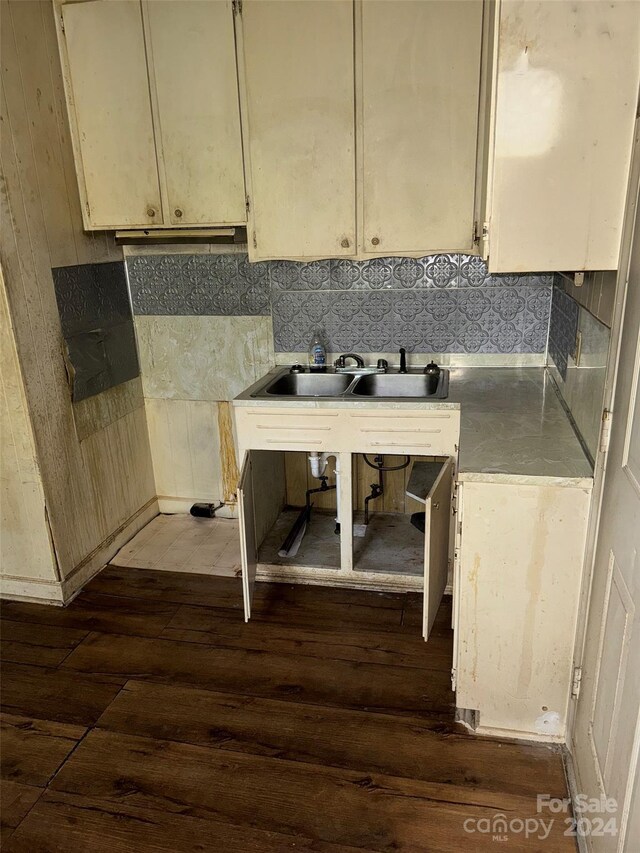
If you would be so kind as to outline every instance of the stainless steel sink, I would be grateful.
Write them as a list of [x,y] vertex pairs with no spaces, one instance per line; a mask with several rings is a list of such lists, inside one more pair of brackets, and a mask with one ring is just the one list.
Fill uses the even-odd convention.
[[368,373],[356,372],[335,372],[329,371],[325,373],[289,372],[285,367],[279,373],[265,377],[241,395],[241,398],[295,399],[310,400],[317,398],[343,400],[395,400],[399,402],[409,399],[444,399],[448,397],[449,377],[448,369],[441,369],[439,380],[420,372],[402,374],[394,372],[382,373],[371,367]]
[[381,398],[423,398],[427,397],[446,398],[448,391],[448,372],[443,370],[438,377],[421,374],[374,374],[360,377],[350,390],[350,394],[354,396]]
[[333,397],[342,396],[354,380],[354,376],[347,374],[313,373],[288,373],[281,376],[268,385],[265,390],[266,394],[274,396]]

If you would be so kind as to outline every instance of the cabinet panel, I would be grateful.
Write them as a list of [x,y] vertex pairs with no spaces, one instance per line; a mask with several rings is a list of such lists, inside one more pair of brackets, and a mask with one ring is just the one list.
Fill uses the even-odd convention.
[[346,412],[346,424],[343,434],[347,449],[357,452],[372,452],[398,454],[437,455],[456,455],[459,435],[459,410],[401,412],[397,410],[376,411],[371,409]]
[[353,10],[350,0],[269,0],[244,0],[241,19],[244,61],[243,120],[251,202],[249,248],[251,258],[267,258],[353,255],[355,251],[355,184]]
[[234,410],[239,448],[328,451],[340,449],[338,439],[340,420],[340,412],[324,412],[320,414],[311,410],[290,410],[261,408],[254,410],[239,407]]
[[237,492],[242,576],[244,612],[245,621],[249,620],[251,613],[251,606],[256,579],[257,565],[257,547],[254,506],[252,462],[252,451],[247,451],[244,456]]
[[522,737],[564,740],[571,678],[579,591],[591,490],[566,487],[466,482],[461,483],[463,496],[462,529],[458,576],[456,628],[457,707],[479,711],[479,731],[483,733],[513,732]]
[[[428,641],[447,583],[449,563],[451,518],[451,497],[453,481],[453,461],[449,460],[442,465],[439,473],[425,501],[425,553],[424,576],[423,625],[423,638]],[[440,463],[430,463],[436,466]]]
[[489,269],[495,272],[613,269],[617,268],[639,82],[638,46],[640,39],[640,4],[624,2],[601,3],[555,3],[526,0],[502,0],[500,12],[495,104],[494,153],[489,243]]
[[81,190],[83,182],[90,211],[82,210],[87,228],[104,228],[162,223],[162,213],[140,3],[136,0],[120,0],[116,2],[92,1],[62,6],[68,67],[67,92],[72,120],[75,124],[76,165],[80,172]]
[[246,221],[245,198],[232,3],[219,0],[155,0],[143,4],[149,35],[148,53],[157,99],[158,114],[157,119],[165,170],[169,208],[167,222],[174,225],[239,224]]
[[362,4],[362,88],[360,109],[362,125],[363,250],[369,252],[468,251],[472,250],[483,3],[478,0],[435,0],[431,2],[368,0]]

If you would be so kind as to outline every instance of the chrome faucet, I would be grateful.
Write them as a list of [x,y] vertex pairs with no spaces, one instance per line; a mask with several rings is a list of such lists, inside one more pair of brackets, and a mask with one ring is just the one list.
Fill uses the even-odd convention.
[[407,374],[406,353],[406,349],[401,347],[399,351],[400,357],[400,361],[399,374]]
[[364,368],[364,361],[362,357],[357,354],[353,353],[346,353],[341,355],[336,359],[335,363],[335,367],[339,369],[344,369],[346,366],[346,359],[350,358],[351,359],[355,360],[357,368]]

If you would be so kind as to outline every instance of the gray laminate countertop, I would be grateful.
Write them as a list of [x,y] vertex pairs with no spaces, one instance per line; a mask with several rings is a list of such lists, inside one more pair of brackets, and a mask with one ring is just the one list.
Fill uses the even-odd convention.
[[553,381],[544,368],[452,368],[448,401],[460,403],[461,421],[459,479],[468,481],[528,483],[531,477],[536,485],[547,480],[551,484],[590,488],[592,481],[592,467],[564,409]]

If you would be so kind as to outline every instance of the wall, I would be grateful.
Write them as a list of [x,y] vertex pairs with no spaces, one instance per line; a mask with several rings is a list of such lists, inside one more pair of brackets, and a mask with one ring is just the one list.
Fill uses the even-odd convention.
[[231,419],[227,402],[279,362],[307,361],[306,349],[316,326],[321,326],[331,356],[354,349],[371,362],[380,354],[397,363],[399,346],[405,346],[413,358],[423,364],[427,352],[445,363],[544,364],[552,282],[551,276],[489,276],[483,260],[466,256],[441,255],[418,259],[377,259],[365,262],[337,261],[248,263],[245,253],[212,247],[194,251],[194,247],[158,253],[158,249],[127,249],[127,268],[133,306],[157,489],[162,510],[185,511],[193,501],[230,501],[232,514],[237,473],[233,465]]
[[601,424],[603,401],[617,275],[615,271],[585,273],[584,285],[576,287],[571,280],[558,274],[555,278],[553,290],[549,337],[549,352],[548,365],[553,378],[582,438],[592,462],[596,455]]
[[146,420],[140,379],[135,379],[73,405],[63,355],[63,342],[51,268],[121,260],[123,254],[108,237],[83,233],[51,4],[45,0],[1,0],[2,115],[1,161],[2,173],[2,257],[10,309],[57,563],[65,593],[69,594],[113,553],[124,536],[129,535],[157,511]]
[[0,269],[0,322],[3,332],[0,338],[0,379],[2,391],[0,398],[0,435],[2,439],[0,458],[0,505],[2,534],[0,538],[0,575],[3,579],[13,579],[27,575],[31,581],[36,581],[44,586],[58,582],[57,568],[49,536],[42,480],[36,457],[34,439],[26,403],[23,381],[18,361],[14,334],[10,322],[3,277]]

